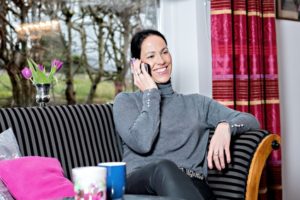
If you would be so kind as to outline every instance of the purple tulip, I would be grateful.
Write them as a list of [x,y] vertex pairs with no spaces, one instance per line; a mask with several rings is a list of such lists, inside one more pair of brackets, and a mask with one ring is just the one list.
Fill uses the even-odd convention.
[[63,62],[57,59],[54,59],[51,64],[52,67],[56,67],[56,72],[57,72],[62,68]]
[[38,64],[38,68],[40,71],[44,71],[44,66],[42,64]]
[[28,67],[24,67],[24,68],[21,72],[24,78],[29,79],[32,77],[32,73],[30,69]]

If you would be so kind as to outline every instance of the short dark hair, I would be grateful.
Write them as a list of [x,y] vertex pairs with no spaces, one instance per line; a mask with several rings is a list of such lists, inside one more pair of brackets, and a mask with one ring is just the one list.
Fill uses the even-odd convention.
[[134,34],[131,41],[131,56],[132,58],[136,58],[140,59],[141,50],[141,46],[143,42],[147,37],[151,35],[155,35],[161,37],[165,42],[167,45],[167,42],[163,34],[156,30],[150,29],[146,29],[141,31],[140,31]]

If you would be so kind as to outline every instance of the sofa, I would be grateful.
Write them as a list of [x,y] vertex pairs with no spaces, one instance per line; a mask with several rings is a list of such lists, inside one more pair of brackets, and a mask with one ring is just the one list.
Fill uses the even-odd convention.
[[[0,133],[10,127],[12,128],[23,156],[34,156],[53,157],[57,158],[60,162],[67,178],[71,179],[71,169],[75,167],[84,166],[94,166],[100,162],[121,161],[122,157],[121,139],[116,135],[113,119],[112,110],[113,104],[85,104],[81,105],[63,105],[36,107],[0,108]],[[216,170],[209,170],[208,175],[208,182],[214,193],[218,199],[240,199],[253,200],[257,199],[260,177],[265,164],[268,157],[272,151],[280,148],[280,137],[275,134],[271,134],[264,130],[257,130],[253,131],[249,131],[234,137],[231,144],[232,162],[228,165],[226,169],[220,172]],[[212,129],[210,136],[214,133]]]

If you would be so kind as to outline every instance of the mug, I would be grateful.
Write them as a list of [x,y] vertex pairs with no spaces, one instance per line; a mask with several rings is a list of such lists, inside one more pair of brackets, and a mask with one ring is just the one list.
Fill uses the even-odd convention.
[[73,168],[72,171],[72,180],[74,184],[75,198],[75,200],[87,200],[91,199],[96,200],[106,200],[106,168],[100,168],[96,166],[92,166],[94,167],[83,167]]
[[107,196],[109,200],[117,200],[122,199],[125,192],[126,176],[126,163],[124,162],[107,162],[103,163],[99,163],[98,166],[101,168],[106,168],[107,172],[106,186],[107,190]]

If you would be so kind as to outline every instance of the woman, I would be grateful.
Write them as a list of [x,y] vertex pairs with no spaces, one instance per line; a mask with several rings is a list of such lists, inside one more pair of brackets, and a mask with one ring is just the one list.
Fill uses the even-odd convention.
[[[133,59],[131,63],[131,68],[134,78],[134,83],[140,90],[133,93],[121,93],[115,98],[113,111],[116,130],[123,140],[123,159],[127,164],[127,178],[126,193],[146,194],[175,197],[189,200],[216,199],[206,182],[207,166],[211,168],[215,167],[219,170],[225,169],[226,163],[230,163],[230,140],[232,135],[260,127],[257,121],[251,114],[238,112],[228,108],[207,97],[198,94],[184,95],[174,92],[171,85],[172,58],[167,46],[167,41],[161,33],[155,30],[144,30],[134,35],[131,42],[131,52]],[[210,129],[215,129],[208,151],[206,151]],[[146,71],[146,63],[150,65],[151,75]]]

